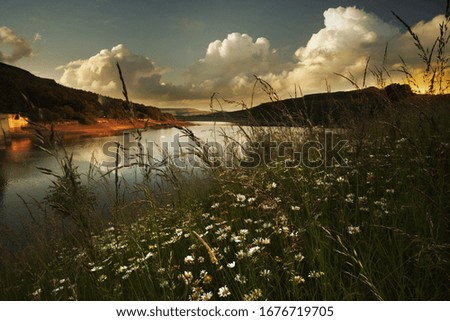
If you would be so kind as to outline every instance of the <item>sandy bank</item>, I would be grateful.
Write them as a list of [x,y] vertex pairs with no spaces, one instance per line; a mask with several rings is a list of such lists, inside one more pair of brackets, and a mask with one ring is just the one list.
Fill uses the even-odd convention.
[[[94,124],[84,125],[80,124],[77,122],[63,122],[54,124],[54,130],[66,140],[70,140],[83,138],[96,137],[112,136],[120,134],[124,131],[136,129],[143,129],[146,125],[146,121],[138,120],[132,123],[127,120],[107,120],[101,119]],[[11,129],[11,135],[12,139],[31,138],[35,136],[36,132],[36,126],[31,125],[21,128]],[[161,128],[177,126],[184,126],[189,125],[189,123],[175,120],[165,121],[156,121],[150,120],[147,124],[147,128]],[[45,124],[43,132],[45,134],[50,133],[51,124]]]

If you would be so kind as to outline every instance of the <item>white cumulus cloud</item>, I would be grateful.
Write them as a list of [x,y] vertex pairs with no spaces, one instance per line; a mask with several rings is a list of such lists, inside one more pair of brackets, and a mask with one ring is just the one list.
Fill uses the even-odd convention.
[[[386,83],[395,82],[405,82],[404,75],[398,71],[400,68],[401,56],[407,64],[410,71],[414,75],[420,86],[424,65],[419,56],[418,51],[409,33],[393,25],[383,21],[375,15],[353,7],[328,8],[324,13],[324,27],[312,35],[306,45],[297,49],[294,56],[297,61],[293,68],[280,74],[266,74],[266,79],[271,82],[284,98],[293,92],[294,85],[300,85],[304,93],[325,92],[326,88],[325,79],[331,85],[331,91],[353,89],[352,85],[346,80],[335,74],[341,74],[354,79],[358,85],[362,85],[367,60],[370,56],[369,71],[366,78],[366,85],[376,85],[376,80],[370,71],[382,66],[385,48],[388,44],[387,59],[384,66],[390,75],[384,75]],[[445,18],[442,14],[429,21],[421,21],[410,27],[418,35],[424,48],[431,48],[439,34],[439,24],[443,22]]]
[[191,65],[186,74],[188,78],[188,82],[203,91],[211,93],[217,91],[229,95],[246,93],[250,94],[248,90],[250,84],[253,84],[254,80],[253,74],[260,75],[275,71],[279,66],[276,50],[271,49],[270,43],[268,39],[261,37],[255,40],[247,34],[235,33],[228,34],[227,39],[211,42],[208,46],[204,58],[198,60],[195,64]]
[[42,35],[39,33],[35,33],[34,38],[33,40],[35,41],[33,42],[40,41],[42,40]]
[[[293,62],[280,62],[277,55],[277,50],[270,47],[270,42],[265,38],[258,38],[255,42],[248,34],[232,33],[223,41],[217,40],[209,44],[205,57],[189,68],[190,81],[210,92],[218,91],[233,99],[248,99],[252,93],[254,79],[251,75],[255,74],[270,83],[281,98],[287,98],[293,94],[295,86],[300,86],[305,93],[323,92],[327,90],[326,83],[330,84],[333,91],[353,89],[352,83],[336,74],[340,74],[354,79],[360,87],[363,81],[367,60],[370,56],[369,69],[365,80],[367,85],[376,85],[376,78],[369,72],[382,67],[385,47],[388,45],[387,59],[384,66],[391,76],[384,75],[386,84],[393,82],[404,82],[404,75],[398,72],[400,56],[406,61],[411,72],[420,80],[423,65],[410,34],[396,25],[385,22],[375,15],[354,7],[339,7],[327,9],[324,13],[324,26],[310,37],[306,45],[298,48],[293,55]],[[425,48],[431,48],[439,33],[439,25],[444,20],[444,16],[440,15],[427,22],[421,21],[412,26],[412,30],[419,36]],[[268,100],[267,96],[259,95],[260,100]]]
[[347,76],[351,74],[362,82],[362,77],[368,56],[375,65],[381,61],[386,43],[401,33],[397,27],[384,22],[375,15],[353,7],[328,8],[324,13],[324,28],[312,35],[306,46],[300,48],[294,53],[297,60],[295,68],[288,73],[286,81],[292,84],[298,84],[307,92],[325,91],[325,79],[331,83],[337,84],[338,89],[349,86],[344,79],[338,79],[335,73],[343,74]]
[[114,94],[121,89],[116,62],[120,63],[126,77],[127,84],[131,87],[142,77],[150,77],[157,72],[157,68],[149,58],[131,53],[124,45],[120,44],[110,49],[104,49],[90,58],[73,61],[64,66],[58,68],[65,70],[60,80],[62,84],[86,90],[93,90],[102,93]]
[[4,52],[0,51],[0,61],[8,63],[14,63],[23,58],[31,56],[32,52],[32,48],[29,42],[25,38],[17,36],[10,28],[4,26],[0,28],[0,44],[2,44],[9,48],[8,52]]
[[[326,90],[325,80],[332,84],[332,90],[350,89],[350,82],[336,76],[336,72],[347,76],[351,73],[361,83],[367,59],[370,55],[372,65],[381,65],[385,46],[390,41],[402,35],[399,28],[383,21],[375,15],[353,7],[328,8],[324,13],[324,27],[312,35],[306,45],[295,50],[292,61],[280,61],[277,50],[271,47],[268,39],[262,37],[255,40],[249,35],[238,33],[229,34],[226,39],[214,41],[210,43],[204,57],[190,67],[187,73],[189,82],[204,91],[211,93],[217,91],[227,98],[236,99],[248,99],[252,94],[255,74],[270,83],[280,97],[287,98],[294,92],[294,86],[300,86],[304,93],[321,92]],[[259,95],[260,100],[267,100],[268,96]]]
[[104,95],[121,96],[122,85],[120,81],[117,66],[117,61],[120,65],[123,73],[130,99],[177,99],[185,96],[192,97],[189,91],[180,86],[176,86],[162,82],[161,77],[168,69],[159,67],[148,57],[141,55],[132,52],[121,43],[111,49],[104,49],[90,58],[73,61],[63,66],[57,68],[64,70],[60,81],[63,85],[96,92]]

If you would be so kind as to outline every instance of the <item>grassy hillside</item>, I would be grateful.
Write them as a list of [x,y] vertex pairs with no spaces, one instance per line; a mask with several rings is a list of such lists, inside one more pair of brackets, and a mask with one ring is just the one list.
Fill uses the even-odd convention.
[[173,115],[178,118],[193,116],[197,115],[201,115],[205,114],[205,111],[194,108],[160,108],[163,112],[172,114]]
[[301,97],[270,101],[251,108],[230,112],[221,111],[208,114],[187,116],[186,119],[191,120],[220,121],[229,121],[242,124],[261,125],[304,126],[314,125],[335,126],[346,126],[348,119],[361,119],[374,116],[376,112],[387,108],[401,108],[401,106],[414,106],[421,105],[425,101],[429,104],[445,105],[450,103],[450,95],[426,95],[413,93],[408,85],[391,84],[383,89],[372,87],[348,91],[312,94]]
[[[81,123],[89,123],[100,117],[104,117],[116,119],[125,118],[130,112],[130,107],[123,100],[102,96],[91,92],[69,88],[56,83],[54,80],[37,77],[25,70],[2,63],[0,63],[0,113],[21,113],[29,116],[36,121],[42,120],[47,121],[72,120],[77,120]],[[172,115],[161,112],[159,108],[138,104],[132,104],[133,109],[136,117],[143,118],[149,118],[158,120],[173,119]],[[36,108],[32,109],[25,99],[28,99]]]

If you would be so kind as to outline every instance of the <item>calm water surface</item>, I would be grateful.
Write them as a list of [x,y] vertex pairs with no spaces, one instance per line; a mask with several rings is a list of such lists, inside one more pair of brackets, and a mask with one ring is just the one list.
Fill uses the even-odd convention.
[[[18,194],[28,201],[33,199],[42,200],[51,182],[51,177],[40,172],[36,167],[43,167],[58,171],[58,165],[55,159],[35,146],[31,139],[13,140],[11,145],[5,150],[0,150],[0,224],[14,230],[30,219],[27,209]],[[81,140],[76,142],[72,141],[66,143],[67,150],[73,153],[74,162],[78,167],[80,173],[86,173],[89,168],[93,154],[99,163],[113,160],[109,157],[105,156],[102,150],[105,143],[113,141],[123,142],[123,135],[118,136],[91,138]],[[231,133],[236,131],[229,123],[199,123],[190,128],[196,135],[206,141],[221,141],[221,130]],[[159,144],[172,141],[175,135],[180,133],[178,129],[171,128],[151,129],[143,133],[142,143],[152,142]],[[137,180],[138,170],[129,168],[121,173],[127,181]],[[180,141],[187,141],[184,137]]]

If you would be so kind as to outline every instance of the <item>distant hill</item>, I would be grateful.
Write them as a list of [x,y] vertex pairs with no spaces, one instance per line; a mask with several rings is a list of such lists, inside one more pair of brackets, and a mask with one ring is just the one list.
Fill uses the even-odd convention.
[[[131,108],[124,100],[107,97],[91,92],[69,88],[59,84],[52,80],[38,77],[25,70],[6,64],[0,62],[0,113],[20,113],[28,116],[35,121],[45,121],[76,120],[82,123],[93,123],[96,118],[105,117],[115,119],[125,118],[129,114],[132,109],[135,117],[142,118],[149,118],[159,120],[173,119],[174,118],[171,114],[163,113],[159,108],[133,103]],[[31,108],[27,100],[33,104],[35,108]]]
[[298,98],[293,98],[277,101],[264,103],[255,107],[243,110],[230,112],[219,112],[201,115],[196,115],[184,118],[188,120],[228,121],[248,124],[265,125],[305,125],[309,124],[316,125],[324,125],[345,123],[345,120],[350,116],[364,117],[369,116],[381,109],[405,99],[414,99],[415,96],[408,85],[393,84],[384,89],[380,89],[373,87],[357,90],[328,93],[313,94]]
[[198,115],[203,115],[206,113],[205,111],[194,108],[171,108],[164,107],[160,108],[163,112],[172,114],[173,115],[178,118],[181,117],[193,116]]

